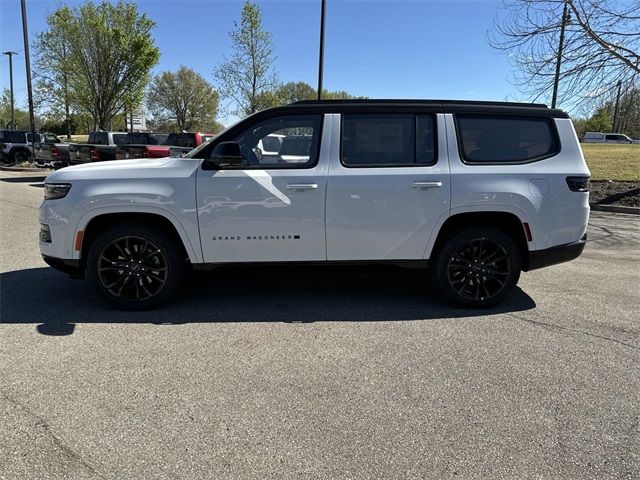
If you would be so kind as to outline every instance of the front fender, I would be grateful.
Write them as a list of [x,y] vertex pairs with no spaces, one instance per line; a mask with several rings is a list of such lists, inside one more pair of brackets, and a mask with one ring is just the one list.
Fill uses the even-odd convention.
[[[146,214],[153,214],[161,216],[168,220],[176,230],[184,246],[191,263],[202,263],[202,252],[200,246],[197,224],[194,231],[193,226],[186,228],[176,215],[169,210],[148,205],[118,205],[116,206],[105,206],[92,209],[85,212],[79,219],[75,231],[84,231],[90,222],[94,219],[102,215],[109,214],[124,214],[129,213]],[[80,252],[73,249],[73,259],[80,259]]]

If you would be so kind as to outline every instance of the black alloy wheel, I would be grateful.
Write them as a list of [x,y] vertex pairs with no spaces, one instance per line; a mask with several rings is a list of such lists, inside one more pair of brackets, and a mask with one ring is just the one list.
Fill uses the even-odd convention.
[[128,223],[109,226],[97,236],[88,247],[86,259],[86,279],[89,285],[105,300],[118,308],[130,310],[140,310],[151,309],[173,298],[181,285],[186,263],[184,251],[175,239],[158,226]]
[[456,304],[467,307],[478,308],[493,306],[502,301],[516,285],[520,275],[521,263],[519,251],[513,240],[501,231],[488,228],[476,228],[458,232],[446,240],[436,257],[435,268],[435,276],[436,284],[443,294]]
[[508,253],[500,243],[486,237],[480,237],[469,240],[450,256],[447,267],[449,285],[461,296],[467,299],[484,301],[492,298],[499,294],[506,285],[507,280],[511,273],[511,263]]
[[101,284],[109,293],[124,300],[131,301],[144,301],[157,295],[167,283],[168,271],[168,261],[165,253],[154,242],[138,236],[123,236],[113,240],[104,247],[99,258],[98,273]]

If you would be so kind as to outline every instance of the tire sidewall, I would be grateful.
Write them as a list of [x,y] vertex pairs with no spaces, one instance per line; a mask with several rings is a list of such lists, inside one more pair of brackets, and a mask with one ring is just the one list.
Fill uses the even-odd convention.
[[17,150],[13,155],[13,162],[16,163],[21,163],[28,160],[28,154],[22,150]]
[[[456,232],[447,238],[437,255],[435,266],[434,279],[440,293],[446,297],[455,304],[467,308],[487,308],[500,303],[509,295],[518,282],[521,270],[521,262],[520,253],[514,241],[500,230],[487,227],[478,227]],[[496,296],[483,300],[474,300],[463,297],[457,293],[449,283],[448,274],[448,260],[451,255],[462,246],[469,241],[483,236],[499,243],[506,251],[511,263],[511,272],[506,281],[506,286]]]
[[[184,261],[179,254],[179,250],[172,239],[157,227],[132,224],[122,224],[110,227],[100,233],[89,247],[87,256],[85,277],[88,284],[101,298],[117,308],[127,310],[145,310],[154,308],[172,299],[177,293],[181,285],[184,274]],[[164,253],[167,263],[168,271],[166,284],[160,292],[151,298],[139,301],[133,301],[120,298],[113,295],[103,286],[98,274],[98,264],[101,253],[106,246],[114,240],[124,236],[137,236],[145,238],[155,243]]]

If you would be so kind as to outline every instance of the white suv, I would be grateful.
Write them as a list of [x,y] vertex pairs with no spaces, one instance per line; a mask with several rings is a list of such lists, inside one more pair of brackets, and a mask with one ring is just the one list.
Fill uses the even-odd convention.
[[[45,199],[40,210],[40,249],[46,263],[75,276],[83,276],[104,299],[121,308],[142,309],[156,306],[176,294],[187,268],[206,268],[220,264],[258,262],[380,262],[426,266],[441,293],[459,305],[474,307],[492,306],[505,298],[517,283],[521,272],[578,258],[584,248],[589,211],[588,196],[589,175],[574,128],[566,113],[540,105],[490,102],[349,100],[345,101],[307,101],[267,110],[246,118],[182,158],[128,160],[68,167],[48,176],[45,183]],[[287,152],[257,157],[258,146],[270,135],[286,138],[304,139],[310,145],[291,162]]]

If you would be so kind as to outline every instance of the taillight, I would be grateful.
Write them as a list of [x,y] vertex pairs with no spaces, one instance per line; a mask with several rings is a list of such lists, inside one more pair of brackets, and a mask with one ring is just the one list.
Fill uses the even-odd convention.
[[571,191],[580,192],[588,192],[589,190],[590,177],[586,176],[570,176],[566,178],[566,180],[568,186]]
[[90,160],[93,161],[100,161],[100,153],[97,149],[93,148],[90,151]]
[[56,147],[52,147],[50,152],[52,157],[59,157],[60,155]]

